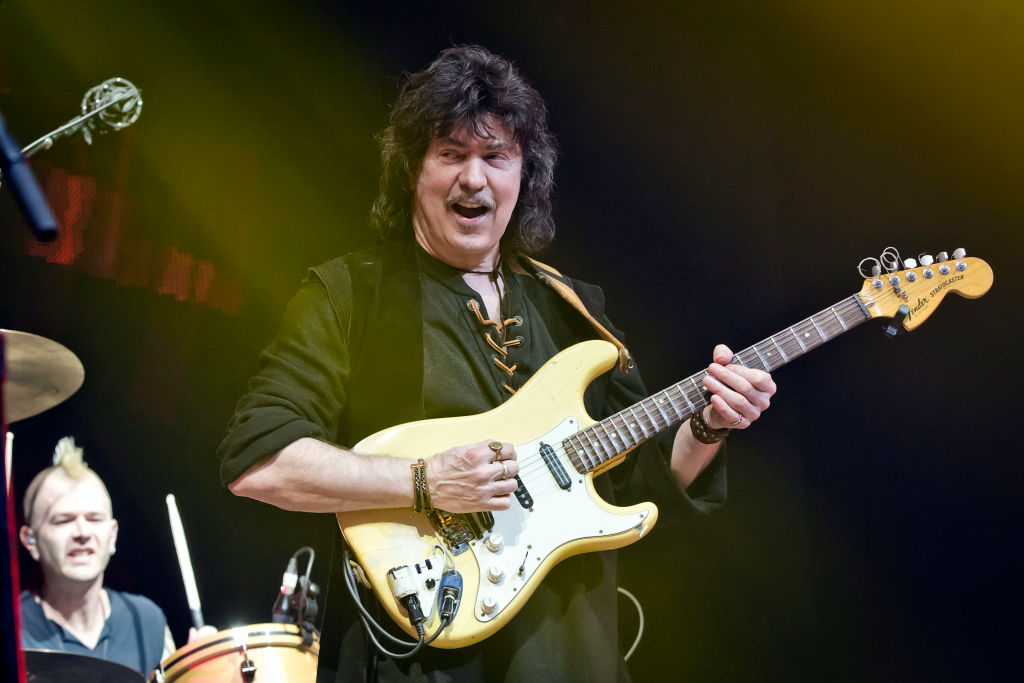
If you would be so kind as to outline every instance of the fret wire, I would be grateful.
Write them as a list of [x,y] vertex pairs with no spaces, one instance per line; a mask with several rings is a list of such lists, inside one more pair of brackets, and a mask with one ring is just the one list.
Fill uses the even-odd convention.
[[764,344],[764,339],[753,347],[760,357],[764,359],[765,367],[766,370],[772,370],[778,366],[774,361],[770,360],[773,352],[769,349],[765,349],[763,353],[758,347]]
[[595,453],[594,454],[598,464],[602,464],[611,458],[612,456],[606,443],[607,435],[601,436],[602,427],[602,423],[597,423],[586,430],[592,443],[596,443]]
[[666,403],[670,409],[668,423],[669,425],[673,424],[679,420],[680,412],[674,402],[672,401],[668,391],[664,390],[657,395],[661,397],[661,399],[658,403],[662,405]]
[[828,338],[826,337],[817,323],[814,319],[815,316],[811,316],[809,319],[817,332],[822,341],[822,342],[827,341]]
[[848,329],[842,318],[840,318],[834,307],[830,307],[828,310],[832,312],[836,319],[844,330],[845,331]]
[[634,409],[638,406],[634,404],[628,408],[630,414],[633,418],[633,422],[641,431],[643,435],[644,439],[649,438],[648,430],[646,429],[645,425],[640,418],[637,418]]
[[665,428],[669,426],[669,421],[663,410],[654,397],[651,397],[646,400],[652,403],[660,416],[665,420],[665,424],[658,427],[658,432]]
[[703,373],[696,373],[695,375],[691,375],[688,379],[690,381],[697,393],[697,395],[703,397],[704,390],[697,382],[695,378],[697,375],[701,375]]
[[756,344],[751,347],[751,348],[761,361],[762,368],[766,370],[771,370],[770,366],[761,354]]
[[775,339],[774,335],[767,338],[773,343],[785,362],[789,360],[786,354]]
[[629,419],[623,419],[624,425],[629,432],[634,443],[635,444],[640,443],[641,439],[638,439],[631,425],[636,425],[636,420],[631,406],[627,409],[629,413]]
[[611,445],[616,452],[616,456],[622,449],[623,441],[620,430],[617,427],[615,423],[615,414],[601,421],[601,424],[606,426],[604,428],[609,437]]
[[690,399],[686,391],[682,389],[681,384],[676,384],[673,388],[678,391],[687,404],[691,414],[697,411],[693,403]]
[[569,458],[576,470],[581,473],[586,472],[587,468],[580,453],[582,449],[576,445],[579,441],[578,434],[575,434],[563,440],[563,443]]
[[788,328],[791,334],[797,342],[801,349],[801,353],[806,353],[807,349],[800,336],[796,333],[795,326]]
[[588,471],[594,469],[598,463],[593,447],[593,443],[589,434],[586,430],[579,433],[579,439],[582,451],[586,459],[586,466]]
[[615,457],[617,451],[611,441],[610,436],[602,421],[591,426],[590,430],[597,439],[598,449],[597,456],[599,465]]

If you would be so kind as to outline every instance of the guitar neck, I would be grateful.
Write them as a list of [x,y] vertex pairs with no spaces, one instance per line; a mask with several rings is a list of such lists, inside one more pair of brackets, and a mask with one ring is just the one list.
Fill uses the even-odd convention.
[[[565,439],[563,446],[575,468],[581,474],[595,470],[661,432],[684,421],[710,403],[702,383],[707,371],[703,370]],[[732,362],[770,372],[780,367],[868,320],[871,316],[858,295],[853,295],[735,354]]]

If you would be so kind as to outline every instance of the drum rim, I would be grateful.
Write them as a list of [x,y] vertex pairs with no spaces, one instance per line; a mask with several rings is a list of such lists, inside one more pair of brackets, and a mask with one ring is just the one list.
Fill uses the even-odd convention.
[[[246,649],[253,650],[269,647],[291,647],[318,656],[319,650],[319,634],[314,632],[314,641],[309,647],[303,646],[301,633],[295,625],[289,624],[271,624],[267,625],[251,625],[247,627],[236,627],[246,629],[248,638],[271,637],[285,637],[298,642],[285,644],[261,642],[246,642]],[[170,656],[173,658],[161,663],[157,668],[167,674],[187,660],[191,659],[199,655],[199,661],[189,663],[196,664],[216,656],[220,656],[223,652],[209,653],[205,657],[199,654],[214,647],[236,642],[232,632],[237,629],[225,629],[226,636],[204,643],[184,646]],[[228,652],[242,649],[237,645],[228,650]]]

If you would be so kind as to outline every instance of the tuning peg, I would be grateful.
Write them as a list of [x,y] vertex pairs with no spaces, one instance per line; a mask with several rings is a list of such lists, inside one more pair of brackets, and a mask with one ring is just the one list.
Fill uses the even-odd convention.
[[947,252],[944,251],[940,251],[936,256],[936,261],[939,262],[943,262],[949,260]]
[[921,265],[926,266],[932,265],[934,262],[934,258],[929,254],[919,254],[919,261]]
[[916,260],[912,258],[908,258],[904,260],[904,267],[907,269],[911,269],[916,268],[918,264]]
[[956,248],[953,253],[953,259],[961,259],[965,257],[966,253],[965,249],[961,248]]
[[871,271],[873,277],[878,277],[881,272],[881,268],[880,266],[876,264],[876,265],[872,266]]

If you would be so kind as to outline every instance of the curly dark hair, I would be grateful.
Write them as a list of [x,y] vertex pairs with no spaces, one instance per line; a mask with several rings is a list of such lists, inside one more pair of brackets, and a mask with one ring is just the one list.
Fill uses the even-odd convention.
[[371,210],[371,219],[374,227],[384,239],[402,239],[412,235],[413,191],[423,158],[432,139],[464,127],[483,137],[489,135],[486,119],[492,116],[511,132],[523,155],[522,178],[519,198],[502,241],[503,254],[537,254],[549,245],[555,233],[551,207],[554,167],[557,155],[555,140],[547,125],[547,108],[537,91],[529,85],[510,61],[476,45],[447,48],[425,70],[408,74],[390,114],[387,127],[379,136],[383,171],[378,195]]

